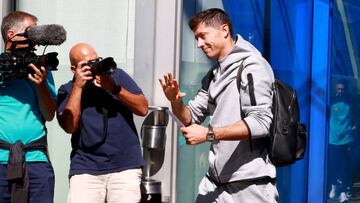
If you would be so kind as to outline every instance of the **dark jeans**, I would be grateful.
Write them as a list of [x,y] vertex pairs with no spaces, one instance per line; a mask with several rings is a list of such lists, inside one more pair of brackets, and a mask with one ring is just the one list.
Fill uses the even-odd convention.
[[351,187],[352,177],[351,168],[352,170],[351,163],[352,165],[351,160],[352,153],[351,146],[350,144],[342,145],[334,145],[330,144],[329,146],[328,161],[328,185],[338,185],[336,180],[340,180],[342,182],[340,190],[345,191],[347,187]]
[[[27,169],[29,178],[29,203],[53,203],[54,191],[54,183],[55,181],[53,169],[50,163],[44,162],[31,162],[26,164]],[[11,199],[10,195],[11,193],[9,185],[7,179],[7,165],[0,164],[0,203],[10,203],[10,199]]]

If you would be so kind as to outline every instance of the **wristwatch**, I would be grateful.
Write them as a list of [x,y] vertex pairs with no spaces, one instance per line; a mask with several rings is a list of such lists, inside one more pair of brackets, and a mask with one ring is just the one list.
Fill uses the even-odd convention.
[[111,91],[112,94],[117,95],[119,94],[122,88],[120,85],[115,85],[114,89]]
[[209,123],[208,128],[207,137],[207,141],[212,142],[215,140],[215,135],[213,129],[213,128]]

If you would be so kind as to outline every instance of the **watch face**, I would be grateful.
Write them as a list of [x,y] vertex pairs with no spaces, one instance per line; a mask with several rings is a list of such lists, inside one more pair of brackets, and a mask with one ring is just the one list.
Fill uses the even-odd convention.
[[207,139],[209,141],[213,141],[215,136],[214,133],[213,129],[211,125],[208,126]]
[[214,139],[214,133],[209,131],[207,134],[207,140],[209,141],[213,141]]

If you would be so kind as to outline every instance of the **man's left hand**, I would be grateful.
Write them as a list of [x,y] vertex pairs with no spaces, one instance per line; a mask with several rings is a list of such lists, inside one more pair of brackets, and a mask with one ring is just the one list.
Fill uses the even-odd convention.
[[41,67],[40,69],[35,66],[34,64],[29,64],[30,68],[34,71],[34,74],[28,74],[28,76],[29,80],[30,80],[34,83],[38,85],[42,84],[45,80],[47,76],[48,72],[47,71],[44,67]]
[[180,128],[180,130],[183,134],[186,140],[186,143],[192,145],[200,144],[207,141],[207,136],[208,128],[197,124],[192,124],[191,126],[185,127]]
[[114,89],[116,85],[114,81],[111,76],[101,75],[96,75],[93,84],[94,82],[94,85],[98,87],[111,92],[113,89],[114,91]]

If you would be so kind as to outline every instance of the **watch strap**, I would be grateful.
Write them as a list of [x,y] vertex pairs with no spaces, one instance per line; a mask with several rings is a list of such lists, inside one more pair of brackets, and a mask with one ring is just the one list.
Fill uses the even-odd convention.
[[122,88],[121,86],[116,84],[114,88],[111,92],[112,94],[117,95],[119,94]]

